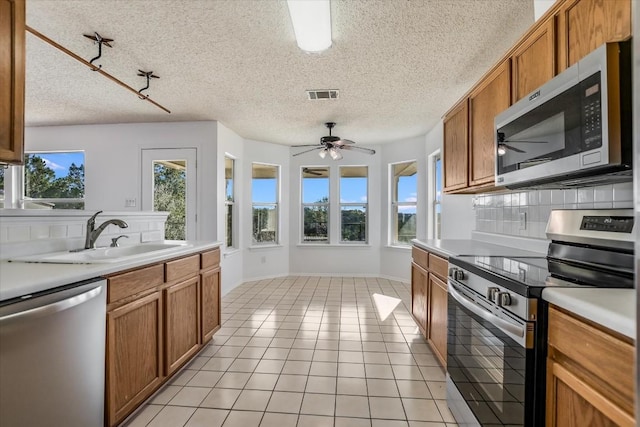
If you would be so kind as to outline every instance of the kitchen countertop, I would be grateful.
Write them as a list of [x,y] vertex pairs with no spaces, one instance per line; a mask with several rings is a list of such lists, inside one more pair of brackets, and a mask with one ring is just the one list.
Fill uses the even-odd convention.
[[422,240],[415,239],[411,242],[417,246],[432,252],[444,257],[451,257],[467,255],[486,256],[502,256],[525,257],[544,257],[547,255],[542,253],[517,249],[512,247],[499,245],[476,240],[458,239],[450,239],[434,240],[436,239]]
[[544,300],[584,318],[592,321],[635,340],[636,336],[636,289],[584,288],[548,288],[543,290],[542,296]]
[[113,263],[75,264],[32,263],[0,261],[0,301],[34,293],[77,282],[106,275],[173,258],[179,257],[221,246],[221,242],[187,241],[185,247],[177,249],[168,253],[155,254],[151,253],[147,256]]

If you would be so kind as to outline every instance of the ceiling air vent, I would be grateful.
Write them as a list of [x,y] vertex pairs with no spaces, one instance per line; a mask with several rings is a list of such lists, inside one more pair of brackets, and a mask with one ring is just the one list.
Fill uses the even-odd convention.
[[339,95],[339,90],[307,90],[306,92],[309,100],[331,100],[338,99]]

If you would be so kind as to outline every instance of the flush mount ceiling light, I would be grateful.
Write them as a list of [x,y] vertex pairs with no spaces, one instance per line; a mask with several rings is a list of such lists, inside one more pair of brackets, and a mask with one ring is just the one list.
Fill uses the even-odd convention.
[[330,0],[288,0],[287,2],[298,46],[303,50],[307,52],[320,52],[326,50],[332,45],[331,34]]

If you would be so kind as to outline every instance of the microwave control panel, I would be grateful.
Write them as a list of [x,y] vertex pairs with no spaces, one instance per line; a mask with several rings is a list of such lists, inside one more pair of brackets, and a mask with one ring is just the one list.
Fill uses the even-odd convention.
[[602,128],[601,93],[600,72],[599,72],[587,78],[581,82],[582,98],[582,140],[586,150],[600,147],[602,144]]

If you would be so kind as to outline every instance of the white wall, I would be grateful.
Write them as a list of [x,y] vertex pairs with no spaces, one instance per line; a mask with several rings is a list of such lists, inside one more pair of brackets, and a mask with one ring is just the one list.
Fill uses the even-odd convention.
[[[243,188],[243,214],[247,221],[243,240],[244,256],[243,280],[247,281],[273,277],[284,276],[289,274],[290,215],[292,208],[290,193],[290,148],[285,146],[250,140],[245,140],[244,147],[243,172],[243,180],[246,184]],[[279,211],[279,240],[278,245],[253,245],[251,232],[252,210],[252,166],[253,162],[276,165],[280,166]]]
[[[379,262],[380,246],[383,242],[380,235],[381,223],[381,203],[383,194],[380,174],[381,166],[381,148],[376,146],[368,146],[377,150],[374,156],[354,151],[343,151],[344,159],[335,162],[329,158],[321,159],[315,151],[290,158],[290,189],[289,196],[291,211],[289,232],[290,236],[290,273],[299,275],[308,274],[325,274],[367,276],[375,276],[380,274]],[[367,245],[357,244],[339,244],[339,226],[339,166],[368,166],[368,207],[370,214],[368,227],[368,241]],[[302,166],[330,166],[330,244],[301,244],[301,170]],[[301,149],[291,149],[291,154],[301,151]]]
[[[223,243],[221,249],[222,253],[221,262],[222,277],[221,294],[225,294],[244,281],[243,264],[243,237],[246,231],[245,218],[243,209],[245,177],[242,172],[245,163],[243,158],[244,148],[244,140],[239,136],[222,124],[218,123],[217,130],[217,156],[215,162],[209,163],[215,165],[216,178],[210,182],[214,188],[217,182],[217,211],[217,234]],[[226,197],[225,190],[225,155],[235,158],[235,177],[235,191],[234,195],[236,210],[236,215],[234,219],[235,248],[225,248],[225,201]]]
[[[215,182],[215,171],[202,165],[212,164],[215,158],[216,134],[216,122],[183,122],[179,123],[156,123],[31,127],[25,128],[25,151],[50,151],[85,150],[85,209],[91,211],[103,210],[118,211],[141,211],[142,192],[141,183],[141,150],[152,148],[196,148],[198,165],[197,174],[197,210],[198,214],[197,235],[200,240],[216,240],[217,234],[215,225],[216,217],[214,198],[215,186],[207,184]],[[135,208],[124,207],[126,198],[134,198],[138,202]]]

